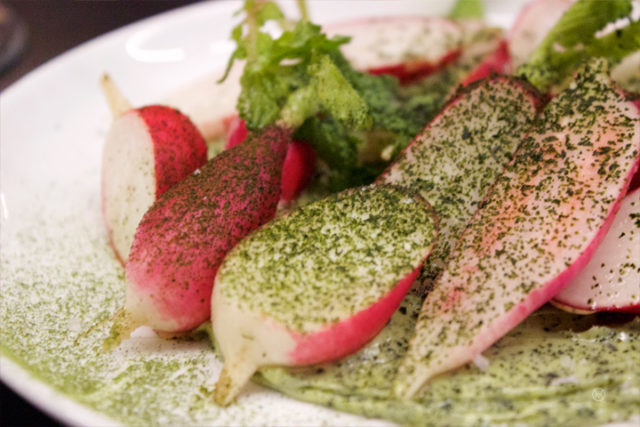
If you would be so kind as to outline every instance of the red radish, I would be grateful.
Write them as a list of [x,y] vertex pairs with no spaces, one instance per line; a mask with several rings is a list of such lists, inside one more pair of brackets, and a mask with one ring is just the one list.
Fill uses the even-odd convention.
[[307,205],[262,227],[244,240],[229,253],[216,278],[211,305],[211,313],[215,338],[226,362],[215,389],[215,400],[224,406],[231,402],[256,369],[265,365],[304,365],[334,360],[356,351],[376,335],[385,325],[404,297],[418,273],[420,265],[428,255],[437,233],[435,213],[423,199],[397,187],[382,185],[350,190]]
[[286,202],[290,202],[297,199],[302,191],[307,187],[313,177],[315,170],[316,155],[314,149],[307,142],[299,140],[293,140],[289,146],[283,167],[282,174],[281,195],[281,199]]
[[103,153],[102,176],[102,209],[110,240],[117,256],[123,264],[127,261],[135,230],[143,215],[156,199],[168,189],[206,162],[207,152],[205,141],[188,117],[173,108],[160,105],[154,105],[133,109],[121,94],[108,76],[104,75],[101,80],[102,86],[115,118],[106,139]]
[[534,133],[525,139],[514,160],[498,180],[465,230],[445,269],[424,302],[408,352],[400,367],[395,388],[397,396],[409,399],[432,377],[470,362],[535,310],[548,301],[570,282],[587,263],[606,233],[640,158],[640,117],[635,107],[609,85],[602,63],[593,63],[578,73],[578,80],[548,104]]
[[397,77],[401,83],[406,84],[435,73],[448,65],[453,64],[460,54],[460,50],[453,50],[446,54],[434,63],[427,60],[412,60],[397,64],[381,66],[367,69],[367,72],[374,75],[388,74]]
[[246,122],[239,117],[235,116],[230,122],[227,135],[227,140],[225,146],[225,150],[233,147],[245,140],[248,135],[248,130],[246,126]]
[[619,311],[636,313],[640,314],[640,188],[625,197],[609,231],[587,265],[568,286],[555,296],[551,302],[556,306],[567,311],[588,314],[601,311]]
[[212,287],[217,270],[227,252],[247,234],[274,216],[280,195],[280,173],[291,134],[290,130],[275,126],[268,126],[252,134],[242,143],[222,153],[206,163],[203,167],[164,193],[145,214],[136,232],[126,269],[127,293],[125,310],[115,324],[112,341],[107,346],[116,344],[137,326],[145,325],[166,333],[189,331],[209,318]]
[[540,43],[566,10],[570,7],[575,0],[533,0],[522,9],[508,35],[508,53],[511,58],[511,64],[514,69],[526,62],[531,54]]
[[330,25],[324,28],[328,36],[343,35],[352,37],[350,42],[342,46],[342,52],[355,69],[366,71],[376,74],[392,74],[405,83],[430,74],[455,61],[460,52],[463,33],[461,27],[452,21],[443,18],[429,17],[406,17],[389,17],[373,18]]
[[[293,140],[287,150],[282,172],[281,199],[285,202],[290,202],[298,198],[302,190],[304,190],[311,180],[315,171],[315,166],[316,158],[314,149],[307,142],[298,140]],[[248,133],[245,122],[237,116],[232,120],[230,127],[227,142],[225,148],[228,149],[236,145],[241,142],[247,137]]]
[[434,208],[440,217],[440,235],[432,254],[428,260],[421,278],[422,288],[427,289],[443,267],[449,254],[478,205],[510,159],[530,127],[539,106],[539,99],[536,91],[518,80],[507,77],[495,77],[468,87],[444,108],[379,178],[378,182],[400,185],[419,192]]
[[498,45],[495,51],[489,55],[463,80],[462,85],[466,86],[473,82],[489,76],[494,73],[499,74],[509,74],[511,71],[511,59],[509,53],[507,40],[503,40]]

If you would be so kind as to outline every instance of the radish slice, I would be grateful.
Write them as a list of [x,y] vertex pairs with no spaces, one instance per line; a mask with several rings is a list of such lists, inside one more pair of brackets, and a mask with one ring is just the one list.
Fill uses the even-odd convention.
[[363,346],[381,330],[399,305],[418,273],[419,267],[429,253],[436,235],[436,220],[433,210],[422,199],[396,187],[382,185],[350,190],[305,206],[272,222],[249,236],[229,253],[216,278],[211,306],[211,313],[215,337],[224,357],[224,368],[216,386],[215,397],[219,404],[228,405],[258,367],[266,365],[304,365],[334,360],[351,353]]
[[328,36],[341,35],[351,36],[351,41],[341,47],[342,52],[355,69],[366,71],[376,74],[392,74],[399,78],[401,82],[407,82],[430,74],[455,60],[460,52],[463,35],[461,27],[452,21],[446,19],[433,17],[403,17],[390,17],[372,18],[330,25],[324,28]]
[[640,119],[637,109],[607,83],[603,63],[599,62],[581,70],[572,86],[550,102],[535,133],[525,139],[513,162],[499,179],[469,224],[442,274],[425,300],[409,350],[399,371],[394,391],[399,397],[410,398],[432,377],[471,361],[569,283],[586,264],[606,233],[640,159]]
[[[315,172],[316,157],[314,149],[305,141],[297,140],[293,140],[288,147],[287,152],[282,171],[281,200],[285,202],[290,202],[298,198],[300,194],[310,182]],[[237,116],[232,120],[225,148],[226,150],[238,144],[246,139],[248,132],[245,122]]]
[[203,138],[188,117],[177,110],[166,106],[156,105],[133,109],[108,76],[104,75],[101,82],[107,99],[114,115],[114,121],[107,135],[103,152],[102,171],[102,210],[109,238],[117,257],[123,264],[127,261],[135,230],[145,212],[161,194],[205,163],[207,159],[207,148]]
[[557,22],[564,13],[572,4],[576,0],[534,0],[522,9],[507,37],[512,66],[514,69],[526,62],[531,54]]
[[640,188],[625,197],[608,233],[587,265],[566,288],[556,295],[551,302],[556,306],[564,310],[584,314],[588,314],[601,311],[619,311],[640,313]]
[[280,175],[285,154],[291,135],[291,130],[270,126],[252,135],[241,144],[217,156],[200,169],[163,194],[145,214],[136,232],[126,269],[127,295],[124,312],[117,317],[107,348],[115,345],[137,326],[146,325],[163,332],[172,333],[190,330],[208,319],[213,282],[218,268],[227,252],[244,236],[274,216],[280,195]]
[[509,74],[511,71],[511,60],[508,49],[508,44],[506,40],[502,40],[498,45],[495,51],[484,59],[464,80],[461,84],[466,86],[473,82],[489,76],[492,74]]
[[513,155],[522,138],[528,131],[537,111],[539,100],[536,91],[518,80],[506,77],[497,77],[470,87],[447,105],[444,109],[406,149],[377,181],[399,185],[418,191],[434,208],[440,217],[440,236],[432,254],[426,264],[421,287],[427,290],[441,269],[468,221],[489,189]]

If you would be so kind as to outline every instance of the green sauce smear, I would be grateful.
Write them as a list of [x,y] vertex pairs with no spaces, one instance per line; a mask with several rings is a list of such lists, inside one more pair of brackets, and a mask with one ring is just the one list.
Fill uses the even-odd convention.
[[[107,336],[110,322],[106,321],[85,337],[80,337],[87,329],[115,313],[124,300],[124,272],[112,255],[98,213],[94,216],[61,215],[46,206],[33,207],[44,215],[15,217],[3,224],[2,237],[0,320],[0,354],[14,361],[39,380],[88,407],[127,425],[153,425],[256,424],[294,424],[309,416],[308,409],[286,399],[276,399],[254,387],[240,397],[239,403],[223,410],[213,404],[212,393],[220,362],[204,333],[173,341],[141,337],[126,341],[110,354],[101,352],[102,340]],[[385,330],[366,349],[335,364],[292,370],[269,367],[253,378],[299,399],[370,417],[386,418],[403,424],[474,425],[506,423],[585,425],[628,420],[640,412],[640,319],[618,326],[601,326],[602,316],[574,316],[548,308],[541,309],[484,354],[489,363],[484,371],[472,365],[436,380],[415,402],[400,402],[390,398],[389,380],[395,371],[399,358],[406,349],[407,331],[411,330],[420,301],[410,294]],[[371,424],[366,420],[316,407],[312,422],[320,424]],[[298,409],[299,414],[287,414],[282,407]],[[96,199],[88,206],[99,213]],[[63,196],[66,188],[48,196]]]

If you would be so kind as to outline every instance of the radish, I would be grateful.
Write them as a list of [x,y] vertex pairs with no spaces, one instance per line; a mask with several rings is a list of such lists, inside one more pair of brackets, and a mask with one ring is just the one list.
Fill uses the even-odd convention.
[[516,19],[515,23],[507,35],[508,43],[508,53],[511,58],[511,64],[514,69],[526,62],[534,50],[542,41],[547,34],[569,7],[573,4],[575,0],[534,0],[523,8]]
[[428,260],[421,278],[423,290],[429,288],[431,282],[443,267],[449,254],[471,216],[488,190],[510,159],[529,128],[539,105],[536,91],[515,78],[495,77],[469,87],[450,102],[444,109],[406,149],[386,171],[379,177],[378,182],[400,185],[417,191],[434,207],[440,218],[440,235],[432,254]]
[[[314,149],[305,141],[297,140],[293,140],[287,150],[282,172],[281,200],[285,202],[290,202],[298,198],[302,190],[304,190],[311,180],[315,171],[315,166],[316,158]],[[236,116],[231,123],[227,141],[225,148],[228,149],[236,145],[241,142],[247,137],[248,133],[245,122]]]
[[475,67],[463,81],[461,85],[466,86],[473,82],[489,76],[494,73],[499,74],[509,74],[511,71],[511,60],[508,48],[508,44],[506,40],[502,40],[498,45],[495,51],[484,58],[480,64]]
[[[640,168],[637,169],[639,170],[636,170],[635,174],[631,180],[631,182],[629,186],[629,191],[636,190],[634,189],[640,188]],[[635,99],[630,100],[635,106],[638,111],[640,111],[640,98],[638,98],[638,95],[635,95]]]
[[205,163],[207,158],[205,141],[188,117],[173,108],[160,105],[154,105],[133,109],[115,86],[109,76],[104,75],[101,81],[104,92],[113,113],[114,119],[106,139],[103,155],[102,174],[102,210],[110,241],[118,258],[123,264],[127,261],[135,230],[143,215],[156,199],[168,189]]
[[588,264],[567,287],[557,294],[551,302],[556,306],[564,310],[584,314],[588,314],[600,311],[619,311],[640,313],[640,188],[625,197],[609,231]]
[[509,74],[526,61],[533,51],[540,43],[566,10],[570,7],[574,0],[534,0],[522,9],[513,26],[507,35],[506,39],[502,40],[494,52],[486,57],[467,77],[461,84],[465,85],[494,73],[503,74]]
[[406,83],[428,75],[455,61],[460,52],[463,33],[461,27],[452,21],[443,18],[429,17],[380,17],[329,25],[324,28],[328,36],[344,35],[352,37],[350,42],[342,46],[341,51],[354,68],[374,74],[391,74],[397,77],[401,82]]
[[107,348],[117,344],[138,326],[146,325],[166,334],[184,332],[196,327],[208,319],[212,286],[218,267],[229,250],[247,234],[274,216],[280,195],[280,175],[291,131],[283,127],[268,126],[252,134],[242,143],[222,153],[206,163],[203,167],[164,193],[145,214],[136,232],[126,269],[127,292],[124,310],[117,316],[110,339],[105,343]]
[[499,179],[465,230],[445,269],[424,302],[409,350],[399,369],[395,390],[398,397],[410,398],[432,377],[471,361],[568,284],[587,263],[606,232],[640,158],[640,121],[637,109],[609,85],[601,61],[579,71],[577,81],[550,102],[533,134],[525,139],[514,160]]
[[376,335],[385,325],[404,297],[418,273],[420,265],[428,255],[437,232],[434,212],[424,200],[396,187],[381,185],[349,190],[310,204],[274,221],[250,235],[229,253],[216,278],[211,305],[211,314],[215,338],[224,357],[224,367],[216,386],[215,399],[221,405],[228,405],[257,368],[267,365],[305,365],[334,360],[356,351]]

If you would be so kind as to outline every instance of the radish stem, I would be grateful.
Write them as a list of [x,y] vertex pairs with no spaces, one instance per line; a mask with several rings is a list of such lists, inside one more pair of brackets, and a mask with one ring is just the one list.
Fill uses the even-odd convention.
[[113,118],[117,118],[132,108],[132,106],[119,89],[109,75],[105,73],[101,76],[100,83],[104,95],[111,111]]

